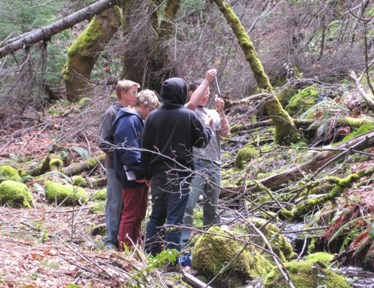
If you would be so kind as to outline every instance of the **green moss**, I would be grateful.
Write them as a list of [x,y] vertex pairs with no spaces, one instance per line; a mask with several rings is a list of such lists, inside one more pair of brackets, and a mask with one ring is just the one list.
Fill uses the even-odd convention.
[[76,186],[82,187],[86,187],[88,184],[86,180],[86,179],[81,176],[73,176],[72,179],[73,185]]
[[102,189],[94,193],[94,195],[91,199],[91,200],[96,201],[105,201],[107,198],[107,191],[105,187],[104,189]]
[[218,227],[211,227],[208,232],[198,239],[192,251],[193,267],[198,270],[205,276],[210,279],[217,275],[219,271],[224,271],[218,276],[214,287],[236,287],[244,284],[246,280],[252,279],[266,274],[272,268],[271,264],[252,247],[247,249],[239,242],[232,239],[232,236]]
[[91,214],[95,214],[104,215],[105,213],[106,201],[99,201],[101,202],[94,203],[89,210],[89,211]]
[[315,85],[314,85],[307,87],[299,92],[291,98],[287,106],[286,105],[286,110],[292,115],[296,115],[300,114],[304,112],[313,106],[316,102],[320,93],[317,89]]
[[14,168],[8,165],[3,165],[1,166],[0,167],[0,182],[6,180],[18,181],[19,183],[21,180],[21,178],[17,170]]
[[84,98],[79,99],[78,104],[81,108],[86,107],[92,99],[87,97],[82,97]]
[[87,194],[83,188],[70,185],[65,185],[50,181],[46,181],[45,185],[45,189],[46,199],[48,203],[55,203],[59,204],[62,203],[65,205],[70,205],[82,203],[86,202],[88,198]]
[[277,94],[277,98],[278,98],[281,104],[281,105],[285,106],[289,101],[292,96],[296,94],[295,88],[291,85],[290,85],[284,89]]
[[49,162],[49,166],[51,170],[60,170],[63,165],[64,164],[62,159],[57,155],[53,154],[52,156],[51,154],[51,158]]
[[329,267],[331,263],[331,261],[334,257],[334,255],[326,252],[316,252],[305,257],[306,260],[313,263],[321,263],[327,267]]
[[[293,247],[283,235],[279,233],[279,228],[276,226],[263,219],[251,217],[252,218],[247,219],[252,222],[264,235],[267,239],[274,253],[277,254],[280,259],[284,262],[288,260],[294,259],[297,255],[293,251]],[[245,230],[246,228],[245,234],[255,234],[257,233],[250,225],[245,225]],[[265,248],[267,248],[265,243],[259,238],[257,239],[250,239],[255,243]]]
[[0,185],[0,201],[1,205],[7,205],[11,207],[18,208],[31,208],[33,204],[33,198],[31,193],[28,188],[25,184],[10,180],[5,180]]
[[343,138],[344,139],[340,142],[345,142],[350,140],[358,136],[366,133],[370,131],[374,130],[374,124],[368,124],[360,127],[356,130]]
[[245,165],[246,164],[252,159],[259,157],[259,152],[257,149],[250,145],[246,146],[245,146],[239,150],[236,156],[235,161],[235,166],[239,169],[243,169]]
[[[343,288],[349,288],[350,286],[343,276],[337,274],[329,269],[323,264],[318,262],[308,261],[292,261],[285,264],[285,268],[288,272],[290,276],[292,282],[296,288],[313,288],[317,287],[336,288],[336,287]],[[279,288],[288,287],[283,275],[279,272],[278,268],[274,268],[267,276],[265,280],[264,288]]]

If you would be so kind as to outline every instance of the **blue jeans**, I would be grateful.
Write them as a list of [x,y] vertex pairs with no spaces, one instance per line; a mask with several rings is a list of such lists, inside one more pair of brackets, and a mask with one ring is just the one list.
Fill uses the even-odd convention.
[[176,227],[163,227],[164,224],[176,226],[183,224],[183,217],[189,194],[189,181],[184,177],[178,178],[178,176],[160,178],[153,178],[151,186],[152,204],[152,210],[146,230],[146,241],[145,246],[146,252],[151,254],[154,256],[162,251],[163,243],[163,237],[165,241],[167,249],[173,249],[180,250],[180,229]]
[[[203,195],[203,225],[221,224],[221,220],[219,216],[217,208],[220,190],[221,178],[221,171],[219,166],[211,161],[202,159],[194,159],[195,171],[191,184],[191,193],[185,210],[184,219],[184,226],[193,226],[193,212],[200,195]],[[190,239],[191,229],[183,229],[182,234],[182,245]]]
[[107,199],[105,211],[105,217],[107,229],[107,236],[104,245],[107,246],[118,246],[118,235],[121,216],[123,205],[122,189],[120,180],[116,176],[114,168],[106,168],[107,184]]

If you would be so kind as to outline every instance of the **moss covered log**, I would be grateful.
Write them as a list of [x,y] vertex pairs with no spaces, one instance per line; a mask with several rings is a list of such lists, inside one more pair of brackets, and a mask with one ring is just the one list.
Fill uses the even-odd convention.
[[373,175],[374,171],[374,167],[368,169],[360,171],[357,173],[352,174],[342,179],[333,177],[328,178],[329,182],[336,183],[329,193],[324,196],[315,198],[315,199],[308,200],[299,204],[291,211],[283,211],[281,212],[286,218],[299,219],[309,211],[310,211],[315,207],[323,204],[340,196],[346,188],[350,188],[353,184],[363,177]]
[[272,86],[261,62],[258,56],[254,46],[250,38],[246,32],[239,19],[226,1],[222,0],[214,0],[217,5],[224,16],[227,22],[232,29],[236,37],[248,63],[249,63],[258,87],[259,89],[267,91],[268,93],[272,94],[272,97],[266,101],[266,107],[269,115],[273,121],[276,128],[275,135],[275,142],[286,145],[300,141],[299,140],[299,134],[293,122],[293,120],[288,113],[284,110],[277,97],[274,95]]

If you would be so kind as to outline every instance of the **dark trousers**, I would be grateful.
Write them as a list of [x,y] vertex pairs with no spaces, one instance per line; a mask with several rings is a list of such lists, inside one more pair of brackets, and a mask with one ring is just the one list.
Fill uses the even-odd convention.
[[[152,199],[152,210],[146,230],[146,241],[145,245],[146,251],[154,256],[162,251],[163,243],[163,234],[167,250],[168,249],[173,249],[180,250],[180,228],[174,227],[183,224],[183,218],[189,195],[189,181],[184,177],[157,177],[152,179],[151,191]],[[162,226],[166,223],[166,227]]]
[[123,209],[120,223],[118,241],[119,239],[119,251],[123,251],[123,244],[125,243],[130,247],[134,244],[140,243],[142,239],[141,234],[141,223],[145,216],[147,207],[148,191],[148,187],[145,185],[133,188],[127,188],[122,190],[123,194],[123,199],[124,209]]

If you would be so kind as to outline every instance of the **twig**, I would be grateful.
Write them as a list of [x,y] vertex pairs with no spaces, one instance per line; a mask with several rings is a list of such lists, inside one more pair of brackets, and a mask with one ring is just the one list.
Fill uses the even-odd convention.
[[83,255],[79,252],[76,250],[75,250],[69,245],[59,236],[57,236],[59,239],[63,244],[65,246],[75,253],[77,255],[88,262],[92,264],[98,268],[107,275],[109,276],[109,278],[114,280],[115,278],[108,273],[108,272],[95,262]]

